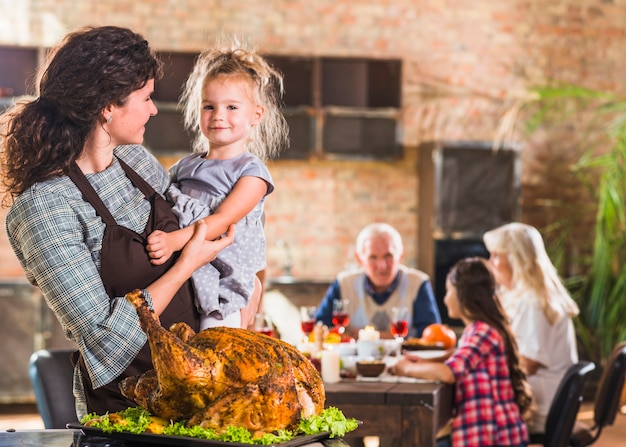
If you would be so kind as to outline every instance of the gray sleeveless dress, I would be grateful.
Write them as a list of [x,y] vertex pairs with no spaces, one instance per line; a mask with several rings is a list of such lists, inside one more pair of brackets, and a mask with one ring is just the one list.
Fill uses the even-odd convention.
[[[191,276],[196,292],[198,307],[203,314],[219,320],[245,307],[254,289],[254,279],[257,272],[265,268],[265,241],[263,227],[263,208],[265,199],[274,189],[273,180],[265,164],[257,157],[248,153],[226,160],[211,160],[203,158],[204,154],[194,153],[180,160],[170,170],[172,180],[184,195],[200,200],[208,205],[209,213],[213,213],[231,191],[237,181],[244,176],[254,176],[263,179],[267,184],[267,193],[249,214],[236,224],[234,243],[223,249],[215,260],[199,269]],[[184,196],[171,198],[176,200],[173,210],[177,217],[181,228],[187,226],[206,215],[195,215],[192,208],[188,206]]]

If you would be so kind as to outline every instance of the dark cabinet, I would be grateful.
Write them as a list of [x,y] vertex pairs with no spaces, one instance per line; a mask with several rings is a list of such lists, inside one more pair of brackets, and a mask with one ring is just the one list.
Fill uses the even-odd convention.
[[[283,74],[285,93],[283,100],[283,109],[290,131],[290,145],[282,151],[280,159],[337,158],[380,159],[396,159],[402,157],[401,130],[401,60],[381,59],[266,55],[267,59]],[[183,116],[178,104],[185,83],[199,52],[159,51],[164,64],[164,77],[156,83],[153,98],[160,112],[147,123],[144,144],[157,156],[179,156],[191,152],[192,135],[183,127]],[[36,71],[45,52],[44,48],[33,48],[0,46],[0,111],[7,107],[15,96],[34,94]]]
[[76,345],[66,339],[60,325],[51,311],[47,306],[39,290],[25,281],[9,280],[1,280],[0,285],[0,301],[2,308],[0,315],[0,338],[3,342],[1,351],[3,360],[0,364],[0,403],[21,403],[34,402],[34,395],[28,373],[28,367],[31,354],[37,350],[45,348],[72,348]]
[[488,230],[519,219],[519,199],[521,192],[521,169],[520,148],[513,145],[495,148],[490,141],[444,141],[426,143],[420,146],[420,160],[418,177],[420,181],[419,264],[431,277],[440,312],[444,321],[450,324],[461,323],[449,319],[443,300],[445,293],[445,278],[450,268],[460,259],[472,256],[488,257],[488,253],[482,241],[483,234]]
[[4,47],[0,46],[0,97],[4,98],[34,93],[35,78],[39,59],[39,51],[37,48],[25,47]]
[[379,60],[363,58],[351,58],[267,56],[271,63],[283,73],[285,90],[284,109],[290,129],[290,147],[281,155],[282,159],[331,158],[393,159],[403,156],[400,139],[401,75],[401,60]]

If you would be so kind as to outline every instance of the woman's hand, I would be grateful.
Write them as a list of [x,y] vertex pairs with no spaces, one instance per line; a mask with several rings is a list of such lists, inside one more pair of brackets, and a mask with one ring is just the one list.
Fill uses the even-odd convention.
[[183,248],[179,261],[189,265],[194,272],[199,267],[214,260],[222,249],[232,244],[234,240],[235,229],[235,225],[231,224],[228,228],[227,234],[222,238],[211,241],[205,241],[207,227],[206,223],[202,219],[194,224],[194,231],[193,235],[187,244]]
[[193,235],[184,247],[179,258],[173,266],[163,275],[151,284],[147,288],[153,300],[153,309],[157,315],[161,315],[179,289],[191,276],[193,272],[201,266],[214,260],[222,249],[233,243],[234,238],[235,226],[233,225],[229,226],[227,234],[223,238],[213,241],[206,241],[205,238],[207,230],[207,225],[202,219],[193,225]]

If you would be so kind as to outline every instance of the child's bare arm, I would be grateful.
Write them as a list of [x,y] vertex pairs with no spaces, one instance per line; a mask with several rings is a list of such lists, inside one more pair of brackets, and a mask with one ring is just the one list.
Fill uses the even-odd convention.
[[173,253],[182,249],[191,238],[193,234],[193,226],[188,226],[188,227],[177,230],[173,232],[167,233],[160,230],[156,230],[148,236],[146,248],[151,259],[151,263],[155,265],[160,265],[167,261],[172,255]]
[[455,383],[456,379],[451,369],[445,363],[423,360],[416,360],[403,357],[392,367],[390,369],[390,373],[400,376],[406,376],[426,379],[439,380],[446,383]]
[[262,178],[251,176],[243,176],[235,185],[230,193],[215,211],[215,212],[204,219],[208,227],[206,237],[207,240],[213,240],[221,236],[227,230],[230,225],[238,222],[249,213],[264,196],[267,192],[267,184]]

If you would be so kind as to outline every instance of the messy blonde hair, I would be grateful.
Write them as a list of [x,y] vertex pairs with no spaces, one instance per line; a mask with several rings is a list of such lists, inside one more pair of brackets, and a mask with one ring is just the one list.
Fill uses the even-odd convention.
[[248,79],[255,88],[254,97],[265,110],[259,125],[252,128],[246,146],[247,150],[262,159],[275,158],[288,144],[288,127],[285,119],[280,110],[280,100],[284,91],[282,74],[274,68],[261,56],[256,51],[245,49],[238,39],[232,39],[232,43],[204,51],[197,58],[192,72],[186,82],[181,101],[183,107],[185,127],[195,135],[193,146],[194,152],[210,152],[210,143],[202,134],[200,123],[202,104],[202,92],[207,83],[222,75],[232,76],[243,79]]
[[507,257],[512,270],[512,293],[520,295],[531,290],[536,294],[543,312],[550,324],[554,324],[564,314],[574,317],[579,314],[579,309],[564,286],[546,251],[541,235],[537,229],[530,225],[516,222],[507,224],[485,233],[483,237],[487,250],[492,253],[498,253]]

